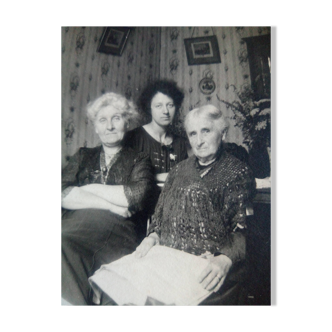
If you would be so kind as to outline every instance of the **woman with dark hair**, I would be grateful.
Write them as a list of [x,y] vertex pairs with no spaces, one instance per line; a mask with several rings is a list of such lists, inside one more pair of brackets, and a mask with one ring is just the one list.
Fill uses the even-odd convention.
[[171,132],[170,127],[178,113],[184,98],[184,94],[177,86],[175,82],[166,80],[160,80],[151,83],[144,89],[138,101],[138,105],[147,120],[147,124],[137,128],[127,133],[125,139],[125,143],[133,148],[137,152],[146,152],[150,157],[155,173],[157,183],[164,183],[169,171],[178,163],[188,157],[186,143],[185,139]]

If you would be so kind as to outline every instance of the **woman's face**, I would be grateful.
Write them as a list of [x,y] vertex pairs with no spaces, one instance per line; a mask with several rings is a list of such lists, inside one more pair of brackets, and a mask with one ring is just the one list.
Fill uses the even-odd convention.
[[223,138],[223,134],[216,127],[214,122],[207,118],[203,116],[194,116],[189,119],[186,130],[190,143],[194,153],[200,161],[204,163],[208,162],[214,159],[221,143]]
[[99,136],[101,140],[102,144],[108,147],[113,147],[121,145],[124,135],[126,131],[126,123],[120,111],[111,106],[108,106],[103,108],[98,112],[94,123],[96,132]]
[[160,92],[159,92],[152,98],[151,103],[151,108],[152,122],[154,122],[160,126],[163,127],[168,126],[173,120],[175,113],[175,106],[172,98]]

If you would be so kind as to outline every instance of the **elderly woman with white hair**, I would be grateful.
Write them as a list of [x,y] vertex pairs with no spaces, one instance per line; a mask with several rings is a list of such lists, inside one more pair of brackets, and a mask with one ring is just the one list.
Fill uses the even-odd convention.
[[101,141],[101,145],[94,148],[82,148],[71,158],[62,173],[62,206],[63,210],[62,225],[62,298],[74,305],[80,305],[91,304],[91,292],[88,279],[102,264],[109,263],[121,257],[134,251],[137,246],[145,235],[144,228],[156,187],[153,170],[148,154],[134,152],[131,148],[123,146],[123,139],[124,135],[131,125],[135,124],[138,114],[133,104],[121,95],[113,93],[106,93],[87,106],[87,113]]
[[225,151],[222,144],[226,133],[227,126],[221,111],[211,105],[207,105],[195,109],[188,113],[185,120],[185,127],[194,155],[178,164],[170,171],[156,207],[149,230],[149,234],[136,250],[136,257],[143,257],[155,245],[162,245],[207,258],[210,262],[198,279],[204,289],[216,291],[201,304],[244,304],[240,296],[244,280],[243,277],[246,240],[246,208],[251,205],[251,201],[255,193],[255,180],[249,167],[244,163]]

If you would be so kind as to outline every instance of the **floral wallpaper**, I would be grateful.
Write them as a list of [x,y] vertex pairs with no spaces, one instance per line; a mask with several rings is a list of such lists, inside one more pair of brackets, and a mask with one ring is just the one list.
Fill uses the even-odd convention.
[[[121,93],[131,100],[136,101],[142,89],[148,81],[160,78],[174,79],[185,92],[185,97],[182,109],[181,118],[195,107],[209,103],[221,108],[228,119],[230,124],[227,140],[241,145],[243,141],[241,130],[235,126],[232,110],[223,103],[219,102],[218,98],[231,102],[236,99],[235,90],[240,91],[250,84],[250,72],[246,44],[241,38],[270,34],[270,27],[136,27],[131,31],[122,55],[118,56],[110,55],[96,52],[104,27],[63,27],[61,31],[62,35],[62,164],[82,146],[93,147],[99,143],[98,138],[86,117],[86,106],[88,102],[109,91]],[[221,63],[189,66],[183,39],[216,35],[220,51]],[[216,88],[210,95],[203,94],[199,88],[199,82],[206,77],[211,79],[215,82]]]
[[[230,125],[227,140],[238,144],[242,144],[243,139],[241,131],[235,124],[233,118],[233,112],[222,103],[219,102],[217,96],[222,99],[230,102],[234,101],[236,97],[234,91],[244,89],[250,82],[250,71],[246,44],[241,38],[257,36],[265,34],[270,34],[270,27],[161,27],[161,49],[160,76],[166,78],[175,80],[185,93],[185,98],[182,111],[182,117],[195,107],[210,103],[220,108],[229,120]],[[186,52],[184,42],[184,38],[191,38],[209,36],[216,35],[218,41],[221,60],[222,63],[201,65],[188,65]],[[212,78],[216,85],[216,88],[212,94],[208,95],[203,94],[199,88],[199,83],[205,77]]]
[[68,159],[72,155],[82,146],[93,147],[97,145],[99,140],[86,116],[86,105],[90,101],[109,91],[120,93],[132,100],[136,100],[141,90],[149,80],[158,79],[160,75],[160,27],[135,27],[130,33],[122,55],[116,56],[97,52],[99,42],[105,27],[62,27],[62,112],[62,164],[64,165]]

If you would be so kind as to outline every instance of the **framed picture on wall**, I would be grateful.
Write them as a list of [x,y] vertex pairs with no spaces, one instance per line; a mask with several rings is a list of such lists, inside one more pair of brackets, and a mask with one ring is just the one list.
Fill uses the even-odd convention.
[[190,38],[184,39],[188,63],[188,65],[213,64],[216,63],[221,63],[220,55],[219,50],[217,38],[214,34],[213,36],[200,37],[194,38]]
[[97,51],[103,53],[121,56],[128,38],[131,28],[125,27],[107,27],[104,31],[99,44],[98,49]]

